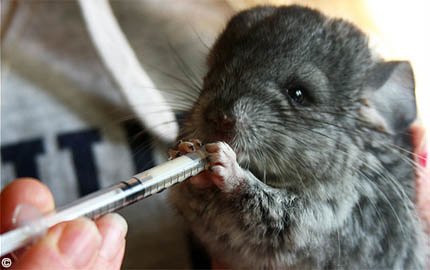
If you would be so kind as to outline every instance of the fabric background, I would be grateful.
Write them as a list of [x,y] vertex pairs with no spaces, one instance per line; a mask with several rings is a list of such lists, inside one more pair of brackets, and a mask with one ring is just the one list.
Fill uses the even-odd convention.
[[[1,107],[1,188],[17,177],[29,176],[38,178],[50,187],[54,194],[57,206],[61,206],[79,197],[122,180],[163,160],[165,151],[163,146],[153,144],[153,139],[146,134],[125,103],[116,86],[101,63],[88,35],[76,1],[20,1],[2,44]],[[186,80],[182,68],[175,60],[176,51],[200,78],[205,71],[204,59],[208,49],[232,12],[223,1],[200,1],[146,0],[142,1],[112,1],[111,5],[122,28],[143,65],[156,85],[162,89],[175,89],[169,91],[190,91],[170,75]],[[124,268],[190,268],[193,264],[187,241],[187,233],[179,218],[166,203],[166,192],[154,196],[120,211],[129,222],[129,230]],[[2,6],[6,7],[11,2],[2,0]]]

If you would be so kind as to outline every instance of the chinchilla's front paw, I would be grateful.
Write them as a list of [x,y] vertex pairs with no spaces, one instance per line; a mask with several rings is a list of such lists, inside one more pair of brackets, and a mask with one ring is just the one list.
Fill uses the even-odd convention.
[[189,140],[181,140],[176,143],[175,147],[168,150],[169,160],[171,160],[180,156],[184,155],[188,153],[194,152],[198,150],[202,147],[202,144],[200,140],[196,139],[193,139]]
[[212,182],[221,190],[225,192],[232,192],[243,183],[244,179],[244,175],[243,170],[239,165],[236,160],[236,154],[227,143],[221,142],[214,143],[210,143],[205,145],[206,150],[208,154],[208,158],[210,167]]

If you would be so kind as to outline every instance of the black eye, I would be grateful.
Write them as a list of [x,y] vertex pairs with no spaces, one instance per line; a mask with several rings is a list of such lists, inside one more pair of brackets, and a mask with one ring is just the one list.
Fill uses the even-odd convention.
[[305,92],[303,87],[296,86],[294,87],[289,87],[287,90],[287,95],[296,103],[301,105],[304,103],[305,99]]

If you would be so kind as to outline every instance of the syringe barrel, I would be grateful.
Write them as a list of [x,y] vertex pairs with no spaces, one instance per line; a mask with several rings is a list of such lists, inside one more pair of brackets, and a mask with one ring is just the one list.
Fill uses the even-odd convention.
[[103,215],[117,210],[163,190],[192,176],[196,175],[205,169],[207,165],[206,160],[206,152],[202,150],[176,158],[134,176],[130,179],[88,195],[45,216],[37,220],[32,221],[21,227],[1,235],[1,251],[0,257],[30,242],[34,238],[38,236],[46,229],[56,224],[85,216],[90,218],[95,219]]
[[128,180],[86,196],[69,205],[59,209],[55,215],[62,219],[62,221],[74,219],[81,216],[85,216],[95,219],[107,213],[112,212],[147,197],[159,192],[175,184],[183,181],[192,176],[196,175],[205,169],[206,163],[206,154],[202,151],[196,151],[169,161],[147,170],[134,176]]

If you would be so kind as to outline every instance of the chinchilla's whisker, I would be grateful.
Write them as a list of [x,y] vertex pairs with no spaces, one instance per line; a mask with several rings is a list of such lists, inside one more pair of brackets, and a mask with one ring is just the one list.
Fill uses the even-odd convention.
[[180,69],[180,70],[183,74],[189,81],[194,87],[195,89],[199,89],[201,85],[200,79],[192,70],[186,63],[179,54],[177,50],[173,47],[171,43],[169,41],[169,46],[174,55],[174,59],[175,61],[178,65]]
[[[404,200],[409,200],[404,190],[397,181],[394,180],[392,175],[388,175],[391,174],[385,170],[380,166],[375,168],[375,166],[379,166],[377,165],[371,165],[373,166],[368,166],[369,169],[373,170],[378,173],[378,175],[384,179],[388,182],[392,184],[393,188],[397,194],[398,198]],[[318,132],[312,131],[315,133],[324,137],[332,139],[332,138],[324,134]],[[349,154],[339,149],[335,150],[339,152],[344,152],[345,154]],[[338,143],[344,144],[342,143],[337,140],[337,144]],[[384,171],[382,173],[381,169],[382,170]],[[399,192],[400,189],[400,194]]]
[[171,101],[167,101],[166,99],[166,101],[159,103],[141,102],[137,102],[131,106],[128,107],[133,108],[150,107],[160,107],[165,106],[173,110],[186,108],[184,109],[190,110],[190,108],[191,104],[189,102],[181,100]]
[[[373,165],[366,164],[367,168],[373,171],[378,174],[378,176],[385,180],[386,184],[388,184],[397,195],[397,196],[404,204],[405,209],[408,210],[405,212],[411,214],[407,205],[408,201],[410,204],[411,202],[409,198],[406,194],[403,187],[402,188],[398,182],[399,181],[394,180],[392,175],[386,170],[381,167],[374,167],[378,165],[371,164]],[[393,208],[391,203],[388,198],[385,195],[387,203],[390,204],[390,208]],[[363,176],[365,176],[368,178],[364,173],[357,169],[357,173],[359,173]],[[338,152],[343,152],[342,150],[338,149],[335,150]],[[347,154],[346,151],[345,154]],[[369,181],[371,181],[370,178]]]
[[[155,151],[153,150],[157,149],[157,145],[159,145],[159,143],[154,137],[150,136],[149,138],[146,138],[146,140],[144,143],[133,146],[133,156],[136,157],[140,155],[145,152],[150,151]],[[141,160],[136,160],[136,162],[139,162]],[[137,137],[136,140],[138,139]]]
[[205,42],[203,40],[197,30],[192,26],[191,27],[191,28],[193,32],[196,36],[200,42],[207,50],[208,51],[204,52],[204,55],[208,55],[207,54],[210,50],[211,49],[209,45]]
[[[330,125],[335,127],[348,133],[349,133],[360,136],[367,136],[365,132],[358,130],[354,130],[350,128],[344,127],[340,125],[325,121],[312,119],[313,118],[307,118],[307,120],[314,121],[325,124],[326,125]],[[416,169],[414,170],[423,171],[423,167],[422,169],[417,162],[407,156],[397,152],[398,151],[391,151],[396,155],[397,155],[406,162],[411,165]],[[387,148],[393,148],[415,157],[418,157],[419,155],[388,141],[385,142]]]
[[[306,187],[306,186],[302,177],[300,173],[295,166],[290,165],[295,171],[300,182],[300,183],[305,191]],[[303,167],[303,169],[307,169],[306,168],[300,161],[299,158],[295,157],[293,157],[294,161],[295,159],[297,163],[298,161],[299,166]],[[314,179],[315,180],[319,183],[318,179],[315,176]]]
[[173,104],[165,103],[160,103],[156,104],[146,103],[146,105],[142,105],[138,104],[137,105],[129,106],[129,108],[143,110],[142,107],[145,107],[145,112],[151,113],[150,112],[155,110],[156,109],[160,109],[160,111],[171,111],[176,112],[189,111],[190,106],[188,104],[178,101],[176,104],[172,103]]
[[365,165],[370,169],[374,171],[380,177],[384,180],[385,180],[389,187],[395,192],[397,196],[404,204],[405,210],[406,208],[406,213],[410,214],[409,208],[414,204],[406,193],[405,189],[401,186],[397,178],[394,176],[387,170],[380,165],[376,164],[370,164],[366,163]]
[[383,200],[386,202],[390,209],[396,219],[396,220],[400,227],[401,231],[402,231],[404,235],[406,231],[405,230],[401,219],[397,213],[397,211],[390,200],[387,195],[379,186],[372,182],[372,179],[370,179],[364,174],[359,171],[356,172],[360,174],[364,177],[368,179],[367,183],[373,186],[374,189],[381,195]]
[[181,100],[189,103],[192,104],[196,101],[197,97],[193,95],[189,94],[187,90],[180,90],[182,91],[163,92],[163,95],[168,98],[172,101]]
[[193,84],[189,84],[188,82],[181,78],[175,75],[169,73],[160,69],[160,68],[155,66],[149,65],[150,68],[157,70],[157,71],[159,74],[171,79],[176,80],[174,81],[178,82],[188,89],[193,91],[189,92],[188,93],[194,97],[196,99],[197,99],[200,93],[200,88]]
[[[328,122],[319,120],[314,120],[321,123],[322,123],[326,125],[330,125],[349,133],[361,136],[366,136],[365,132],[355,130]],[[414,160],[407,156],[397,152],[398,151],[392,151],[393,154],[397,155],[403,160],[415,168],[416,169],[414,170],[423,171],[423,168]],[[393,148],[415,157],[419,157],[419,155],[408,150],[398,146],[395,144],[388,141],[386,143],[385,141],[386,147],[387,148]],[[308,120],[312,120],[310,117]]]
[[190,131],[182,131],[178,138],[180,140],[189,140],[194,139],[199,137],[194,131],[188,130]]

